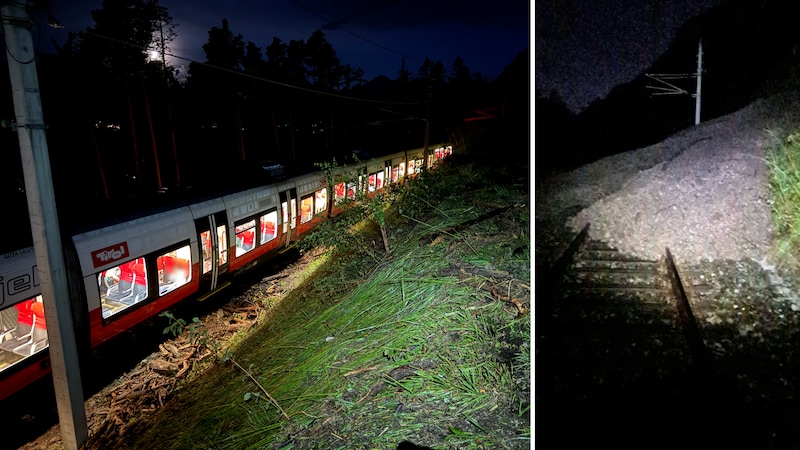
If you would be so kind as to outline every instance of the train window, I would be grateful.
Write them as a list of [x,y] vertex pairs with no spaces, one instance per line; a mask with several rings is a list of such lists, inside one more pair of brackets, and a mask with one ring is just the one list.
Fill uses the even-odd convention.
[[378,190],[383,189],[385,177],[384,176],[384,172],[379,172],[377,173],[376,188]]
[[339,204],[344,201],[346,191],[345,187],[347,183],[341,182],[337,183],[334,187],[334,194],[335,194],[334,198],[335,204]]
[[16,304],[0,311],[0,373],[45,349],[49,346],[44,308],[41,295]]
[[422,159],[418,159],[416,160],[415,173],[420,173],[422,169],[424,166],[424,160]]
[[376,180],[377,178],[375,173],[369,175],[368,190],[368,192],[373,193],[376,189]]
[[300,202],[300,224],[305,223],[309,221],[313,218],[313,196],[309,195],[309,196],[302,198]]
[[159,295],[163,295],[187,283],[191,280],[191,254],[189,245],[186,245],[165,253],[157,258],[157,262],[159,286]]
[[296,225],[297,209],[297,202],[295,198],[292,198],[290,202],[290,212],[291,210],[290,226],[293,230],[294,229]]
[[226,225],[218,225],[217,228],[217,238],[218,246],[217,244],[218,258],[218,266],[220,267],[224,266],[227,262],[228,250],[228,243],[227,236]]
[[260,246],[270,241],[276,237],[277,221],[277,212],[278,211],[274,210],[260,217],[260,228],[261,232],[260,239]]
[[138,258],[101,272],[98,276],[102,308],[102,317],[106,319],[122,311],[147,299],[148,295],[148,285],[147,272],[144,258]]
[[405,175],[405,169],[406,167],[405,162],[401,162],[398,166],[398,178],[403,178]]
[[391,172],[391,177],[390,179],[392,183],[396,183],[398,181],[399,173],[399,167],[396,165],[392,167]]
[[326,187],[316,191],[314,195],[315,198],[314,203],[314,214],[319,214],[327,209],[327,191]]
[[289,218],[288,207],[287,202],[282,202],[281,205],[282,216],[283,230],[282,232],[285,233],[288,231],[288,224]]
[[210,229],[202,232],[200,236],[201,240],[202,260],[202,272],[203,274],[207,273],[211,271],[213,267],[212,256],[212,245],[211,234]]
[[[347,198],[351,200],[355,200],[356,194],[356,184],[353,182],[347,184]],[[359,184],[360,182],[360,177],[359,179]]]
[[238,257],[254,249],[255,245],[256,221],[252,219],[235,227],[236,243],[236,249],[235,256]]
[[415,160],[409,160],[408,163],[408,169],[409,175],[415,173]]

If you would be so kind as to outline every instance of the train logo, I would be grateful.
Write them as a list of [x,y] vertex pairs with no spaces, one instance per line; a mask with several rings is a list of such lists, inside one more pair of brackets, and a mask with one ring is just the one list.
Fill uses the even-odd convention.
[[121,260],[129,256],[127,242],[123,242],[111,246],[91,253],[93,263],[95,268],[105,265],[112,262]]
[[0,276],[0,306],[4,305],[7,299],[14,299],[29,290],[39,286],[38,273],[37,265],[34,265],[21,274],[10,278],[6,280],[3,276]]

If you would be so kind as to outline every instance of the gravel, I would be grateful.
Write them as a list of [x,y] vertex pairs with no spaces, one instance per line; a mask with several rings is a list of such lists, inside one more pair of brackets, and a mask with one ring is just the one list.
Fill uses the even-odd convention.
[[765,151],[776,143],[778,138],[797,126],[798,98],[789,94],[755,102],[732,114],[703,123],[676,134],[662,142],[649,147],[608,157],[565,174],[538,181],[536,191],[536,221],[547,230],[563,220],[574,234],[591,222],[590,237],[604,241],[626,253],[648,259],[658,259],[668,247],[679,262],[694,264],[704,260],[753,259],[767,269],[773,232],[771,219]]
[[[642,149],[615,155],[557,176],[535,180],[535,259],[537,270],[549,267],[588,221],[591,239],[602,241],[628,255],[658,261],[668,248],[675,258],[706,347],[712,355],[722,391],[733,406],[720,424],[729,424],[731,433],[741,432],[740,448],[798,448],[800,441],[800,341],[800,299],[793,284],[775,268],[771,256],[774,233],[772,225],[765,152],[800,125],[800,95],[787,94],[757,101],[735,113],[689,128],[657,144]],[[625,342],[610,342],[606,351],[624,347]]]

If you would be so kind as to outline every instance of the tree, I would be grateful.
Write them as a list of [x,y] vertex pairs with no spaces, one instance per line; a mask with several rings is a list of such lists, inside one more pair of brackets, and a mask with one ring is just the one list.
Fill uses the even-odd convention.
[[401,61],[401,67],[398,71],[398,74],[397,81],[402,82],[404,83],[409,81],[411,78],[411,74],[406,65],[405,57],[403,57]]
[[[102,72],[102,76],[123,79],[138,74],[148,66],[148,58],[150,50],[160,50],[175,38],[175,33],[171,18],[166,9],[153,1],[135,0],[104,0],[101,9],[92,10],[91,14],[95,22],[95,28],[90,27],[80,36],[78,47],[80,52],[92,56],[84,62],[94,62],[94,67]],[[160,69],[160,62],[154,65],[156,69]]]
[[426,57],[423,63],[418,70],[418,78],[429,82],[442,83],[445,81],[445,65],[439,60],[434,62],[430,58]]
[[244,57],[245,47],[242,34],[238,34],[234,36],[229,27],[228,19],[222,19],[222,28],[213,27],[208,31],[209,41],[202,46],[206,54],[206,62],[211,65],[222,68],[232,70],[240,70],[242,67],[242,61]]
[[307,68],[307,73],[311,83],[316,88],[326,90],[332,90],[338,86],[340,77],[342,73],[339,60],[332,46],[327,40],[321,30],[315,30],[308,40],[305,47],[305,64]]
[[451,75],[448,80],[450,83],[463,86],[468,84],[472,80],[472,76],[470,70],[466,65],[461,57],[458,55],[453,63],[451,71]]

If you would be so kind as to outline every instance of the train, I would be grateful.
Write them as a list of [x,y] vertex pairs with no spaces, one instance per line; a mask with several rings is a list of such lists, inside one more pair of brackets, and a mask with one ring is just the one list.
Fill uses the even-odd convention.
[[[368,194],[381,191],[386,186],[417,175],[422,169],[452,154],[452,145],[438,144],[430,147],[428,162],[424,161],[424,149],[420,148],[358,161],[357,165],[342,166],[340,171],[354,171],[340,179],[354,180],[331,183],[322,170],[276,180],[265,184],[179,204],[153,213],[142,212],[120,220],[70,233],[62,242],[71,313],[79,352],[90,351],[105,343],[113,347],[114,338],[175,305],[191,299],[201,301],[218,293],[232,284],[235,276],[276,255],[308,233],[322,220],[335,213],[339,205],[361,188]],[[5,253],[0,259],[0,402],[50,373],[47,326],[33,246]]]

